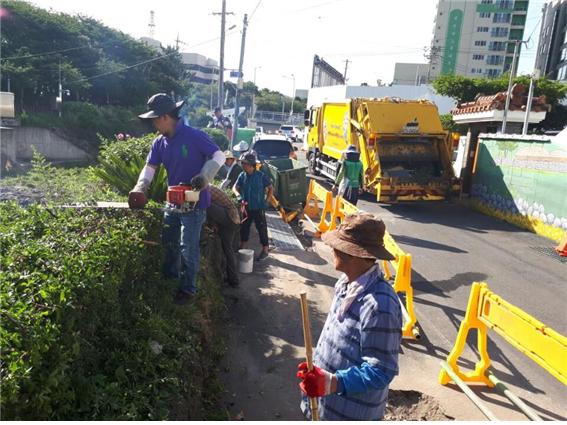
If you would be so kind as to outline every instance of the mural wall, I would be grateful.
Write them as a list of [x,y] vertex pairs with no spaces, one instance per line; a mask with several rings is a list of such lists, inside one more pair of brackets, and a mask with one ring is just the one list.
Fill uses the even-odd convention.
[[567,144],[557,142],[552,138],[535,140],[528,137],[506,137],[498,135],[481,135],[479,139],[479,147],[472,189],[473,204],[482,211],[557,241],[561,240],[567,232]]

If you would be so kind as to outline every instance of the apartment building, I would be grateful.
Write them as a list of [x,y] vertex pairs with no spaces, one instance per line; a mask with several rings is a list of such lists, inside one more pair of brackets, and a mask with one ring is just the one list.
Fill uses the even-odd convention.
[[[515,44],[515,40],[522,40],[526,22],[529,0],[439,0],[437,6],[433,37],[429,54],[429,80],[443,74],[453,74],[471,77],[497,77],[509,70],[511,66]],[[522,50],[519,44],[518,51]]]
[[219,66],[217,61],[196,53],[180,53],[182,61],[191,74],[191,81],[204,84],[209,84],[216,83],[219,78]]
[[543,14],[535,66],[535,68],[540,70],[541,74],[546,76],[552,79],[556,79],[563,82],[567,82],[567,0],[557,0],[544,4],[542,12]]

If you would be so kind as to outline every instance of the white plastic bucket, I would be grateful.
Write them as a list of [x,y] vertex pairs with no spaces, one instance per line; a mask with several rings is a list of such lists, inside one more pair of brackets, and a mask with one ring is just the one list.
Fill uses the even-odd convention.
[[252,273],[253,269],[254,251],[250,249],[241,249],[237,252],[239,252],[239,263],[238,268],[239,272],[244,273]]

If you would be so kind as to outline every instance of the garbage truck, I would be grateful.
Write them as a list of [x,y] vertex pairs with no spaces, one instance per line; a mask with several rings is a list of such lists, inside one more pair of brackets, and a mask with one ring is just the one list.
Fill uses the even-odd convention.
[[349,145],[357,146],[364,169],[364,190],[375,195],[379,202],[392,203],[410,201],[434,201],[445,200],[460,192],[460,181],[455,177],[451,160],[451,140],[449,134],[443,129],[436,105],[426,100],[404,100],[397,98],[357,98],[338,102],[326,102],[305,111],[306,137],[307,141],[309,172],[315,175],[321,175],[334,180],[339,172],[344,152]]

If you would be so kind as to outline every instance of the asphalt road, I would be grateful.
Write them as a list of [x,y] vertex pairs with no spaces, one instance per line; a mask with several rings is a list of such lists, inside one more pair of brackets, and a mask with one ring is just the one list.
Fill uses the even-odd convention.
[[[379,216],[386,224],[388,230],[401,247],[413,257],[412,281],[416,313],[423,338],[417,343],[405,344],[405,354],[412,360],[416,369],[436,367],[440,360],[445,360],[453,345],[466,308],[471,286],[474,281],[486,281],[492,291],[563,335],[567,335],[567,264],[551,253],[556,243],[498,220],[476,212],[456,203],[426,203],[395,205],[379,204],[366,194],[357,206],[361,209]],[[567,419],[567,388],[538,365],[493,332],[489,332],[489,352],[492,362],[491,371],[530,406],[546,419]],[[474,349],[477,334],[471,331],[461,368],[473,369],[478,358]],[[511,404],[493,395],[494,390],[477,388],[478,395],[489,403],[498,405],[504,409],[513,408]]]

